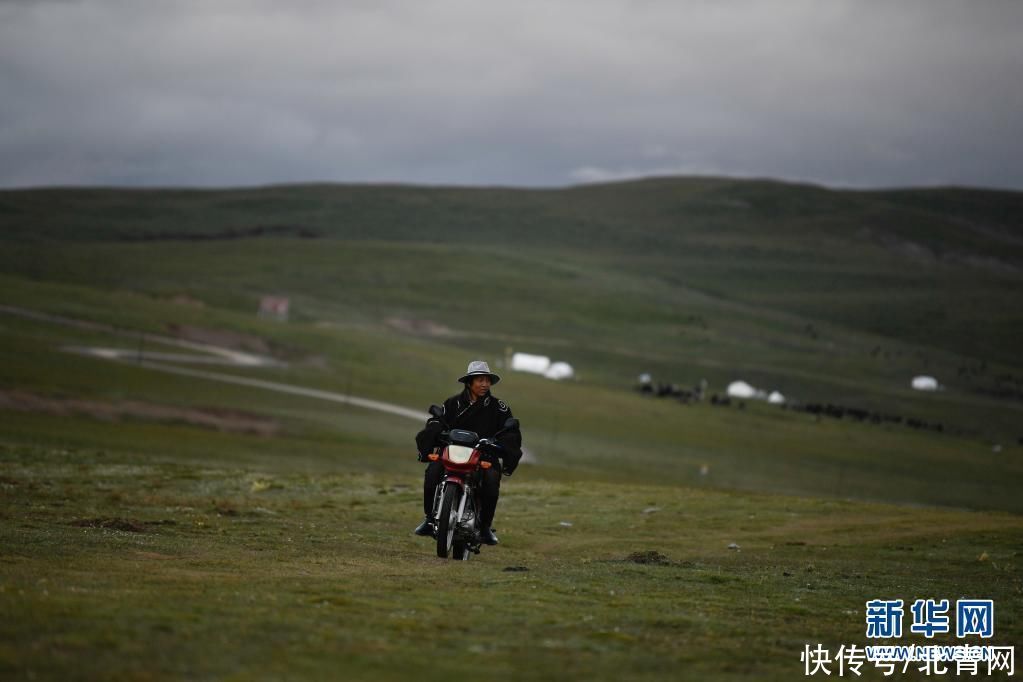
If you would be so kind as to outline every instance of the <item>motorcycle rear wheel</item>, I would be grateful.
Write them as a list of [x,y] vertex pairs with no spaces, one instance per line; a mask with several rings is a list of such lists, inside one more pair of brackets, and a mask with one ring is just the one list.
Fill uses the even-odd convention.
[[453,548],[454,528],[452,516],[457,513],[458,505],[462,491],[458,485],[451,484],[445,486],[444,494],[439,515],[437,530],[437,557],[446,558]]

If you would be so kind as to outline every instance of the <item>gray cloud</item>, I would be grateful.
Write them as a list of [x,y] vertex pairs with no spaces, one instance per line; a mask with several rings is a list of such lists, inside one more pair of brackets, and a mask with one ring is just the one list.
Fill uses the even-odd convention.
[[478,3],[467,0],[424,2],[240,2],[82,0],[75,2],[0,2],[0,186],[66,184],[225,185],[314,180],[543,185],[668,173],[703,173],[771,176],[842,185],[875,186],[949,183],[1023,188],[1023,100],[1017,82],[1023,70],[1023,5],[1013,0],[971,3],[954,0],[904,0],[896,4],[863,0],[725,0]]

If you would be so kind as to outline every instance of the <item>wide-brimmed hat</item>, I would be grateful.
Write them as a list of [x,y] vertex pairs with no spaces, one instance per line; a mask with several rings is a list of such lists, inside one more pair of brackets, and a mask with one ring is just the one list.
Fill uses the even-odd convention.
[[492,385],[496,385],[500,381],[500,377],[492,372],[489,367],[487,362],[476,360],[469,363],[466,374],[457,380],[465,384],[471,377],[485,375],[489,375]]

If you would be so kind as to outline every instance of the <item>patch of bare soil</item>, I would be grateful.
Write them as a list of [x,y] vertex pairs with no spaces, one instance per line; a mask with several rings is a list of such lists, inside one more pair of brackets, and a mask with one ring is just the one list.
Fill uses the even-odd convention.
[[[986,256],[960,251],[949,251],[939,254],[928,246],[909,240],[904,239],[894,234],[886,232],[878,232],[876,236],[881,245],[891,252],[904,256],[919,263],[931,265],[939,262],[943,262],[983,269],[1004,274],[1015,274],[1020,272],[1020,268],[1014,264],[992,256]],[[875,232],[868,228],[864,228],[858,233],[862,236],[875,236]]]
[[205,303],[201,300],[195,298],[184,294],[180,294],[173,296],[170,300],[171,302],[177,305],[199,308],[205,308]]
[[175,525],[176,521],[170,520],[144,521],[117,517],[101,517],[90,519],[75,519],[68,524],[75,527],[102,528],[137,533],[146,533],[150,526],[171,525]]
[[200,241],[231,240],[264,237],[296,237],[306,239],[315,239],[323,236],[321,230],[303,225],[258,225],[247,227],[228,227],[209,232],[177,231],[151,232],[139,233],[135,231],[128,233],[121,233],[119,237],[121,241]]
[[385,321],[388,325],[402,332],[423,336],[449,336],[453,333],[450,328],[430,320],[421,319],[393,318],[389,318]]
[[214,510],[219,516],[236,517],[240,515],[239,511],[235,508],[226,503],[214,503]]
[[164,561],[177,559],[180,557],[154,552],[140,551],[136,551],[135,555],[140,558],[154,560]]
[[180,423],[224,432],[247,433],[263,436],[273,436],[280,432],[280,425],[275,420],[256,414],[219,408],[186,408],[135,401],[111,402],[70,398],[48,397],[21,390],[0,390],[0,409],[4,409],[58,415],[79,414],[110,422],[118,422],[124,419],[137,419],[157,422]]
[[121,518],[107,517],[87,519],[76,519],[69,524],[76,527],[101,528],[137,533],[142,533],[146,532],[145,526],[139,520]]
[[300,363],[304,366],[319,369],[326,369],[330,366],[326,357],[322,355],[311,355],[302,359]]
[[[299,347],[266,340],[260,337],[226,330],[210,329],[170,323],[166,327],[170,334],[182,340],[213,346],[230,350],[239,351],[291,361],[305,361],[310,360],[307,351]],[[311,362],[316,362],[315,356]]]
[[270,345],[260,337],[224,330],[207,329],[186,325],[181,325],[170,323],[167,327],[168,332],[174,336],[184,340],[263,355],[269,355],[271,351]]
[[640,552],[635,552],[626,557],[624,561],[633,563],[642,564],[669,565],[672,563],[668,557],[654,550]]

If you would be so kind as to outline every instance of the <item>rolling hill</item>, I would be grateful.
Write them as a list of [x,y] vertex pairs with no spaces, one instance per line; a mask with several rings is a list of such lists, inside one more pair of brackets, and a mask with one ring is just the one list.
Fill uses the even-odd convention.
[[[988,597],[997,603],[996,645],[1019,641],[1023,369],[1017,353],[1023,327],[1023,195],[956,189],[853,192],[769,182],[698,178],[663,178],[552,190],[309,185],[227,190],[48,189],[0,192],[0,613],[0,672],[19,678],[261,678],[444,679],[478,673],[482,656],[493,679],[523,679],[525,660],[536,679],[791,679],[802,674],[804,646],[863,644],[865,600]],[[456,391],[455,377],[475,357],[487,358],[505,378],[495,392],[512,405],[536,459],[505,482],[496,521],[503,541],[462,566],[436,559],[426,541],[409,535],[419,516],[421,468],[411,453],[417,421],[315,397],[317,389],[422,409]],[[215,366],[244,385],[152,370],[151,361],[208,370],[210,357],[197,344],[272,357],[273,364]],[[558,383],[501,367],[512,349],[546,354],[575,366],[577,379]],[[688,403],[641,394],[634,383],[641,372],[688,388],[706,379],[708,399]],[[786,394],[788,406],[710,400],[736,378]],[[292,311],[287,323],[256,316],[265,295],[288,296]],[[944,390],[926,394],[909,389],[914,374],[935,375]],[[262,390],[256,380],[305,387],[302,395]]]

